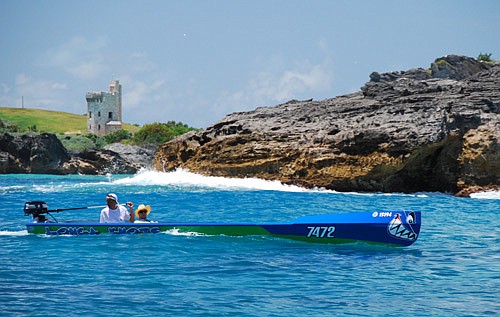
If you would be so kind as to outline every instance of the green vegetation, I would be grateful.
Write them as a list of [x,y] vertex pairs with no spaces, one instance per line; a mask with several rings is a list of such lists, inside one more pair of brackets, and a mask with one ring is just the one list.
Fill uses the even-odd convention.
[[0,107],[0,119],[3,121],[7,121],[11,126],[15,127],[16,132],[23,132],[27,131],[40,132],[65,133],[65,132],[80,133],[84,133],[86,129],[86,115],[78,115],[61,112],[35,109],[19,108],[6,108]]
[[489,62],[493,62],[493,60],[491,58],[492,53],[491,55],[491,53],[487,54],[480,53],[477,58],[478,61]]
[[[26,108],[12,108],[0,107],[0,120],[6,122],[11,128],[10,132],[24,132],[28,131],[39,132],[61,133],[74,134],[81,134],[86,133],[86,115],[78,115],[65,112]],[[136,125],[124,124],[123,129],[133,133],[137,132],[140,128]]]
[[446,60],[442,58],[438,59],[436,59],[435,62],[436,65],[439,66],[444,66],[448,64]]
[[133,144],[145,147],[155,147],[161,144],[187,132],[196,129],[189,127],[185,124],[172,121],[165,123],[160,123],[146,124],[141,128],[139,125],[123,124],[123,130],[118,131],[104,136],[97,136],[93,134],[86,134],[86,116],[54,111],[22,108],[8,108],[0,107],[0,133],[5,132],[21,134],[30,133],[42,133],[44,132],[55,133],[69,152],[82,152],[86,150],[94,150],[103,148],[105,145],[118,142]]
[[117,143],[122,141],[123,140],[128,140],[132,138],[133,134],[126,130],[121,130],[105,135],[104,138],[108,144],[113,143]]
[[107,143],[104,137],[99,137],[95,135],[91,134],[83,135],[66,135],[58,134],[57,136],[63,145],[69,152],[78,153],[86,151],[102,149]]
[[168,141],[191,130],[195,130],[182,123],[177,123],[174,121],[170,121],[166,123],[158,123],[148,124],[144,125],[142,129],[136,133],[133,138],[133,143],[137,144],[141,144],[147,146],[155,146]]

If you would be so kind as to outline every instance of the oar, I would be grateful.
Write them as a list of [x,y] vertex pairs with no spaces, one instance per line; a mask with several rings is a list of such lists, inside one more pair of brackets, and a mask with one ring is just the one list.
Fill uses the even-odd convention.
[[[107,205],[104,205],[100,206],[90,206],[80,207],[66,208],[62,208],[51,210],[47,210],[47,213],[52,212],[58,212],[72,210],[90,209],[95,208],[103,208],[107,207]],[[118,204],[124,206],[126,205],[124,204]]]

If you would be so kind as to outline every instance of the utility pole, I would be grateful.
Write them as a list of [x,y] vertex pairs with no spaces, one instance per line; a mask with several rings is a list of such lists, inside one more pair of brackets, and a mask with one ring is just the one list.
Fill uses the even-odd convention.
[[22,109],[24,109],[24,96],[22,96]]

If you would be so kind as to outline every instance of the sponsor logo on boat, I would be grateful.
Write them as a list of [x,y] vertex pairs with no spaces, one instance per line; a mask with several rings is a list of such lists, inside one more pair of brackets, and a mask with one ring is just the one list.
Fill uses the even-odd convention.
[[392,217],[392,212],[373,212],[372,215],[372,217],[376,218],[377,217]]
[[[93,227],[59,227],[55,230],[51,230],[50,226],[45,226],[45,234],[50,235],[96,235],[101,233]],[[108,227],[108,232],[115,234],[129,234],[152,233],[157,233],[161,232],[160,227]]]
[[91,235],[100,234],[97,230],[90,226],[87,230],[85,227],[60,227],[55,230],[51,230],[50,227],[46,226],[45,229],[45,234],[50,235]]
[[139,227],[141,228],[135,227],[109,227],[108,230],[109,233],[118,234],[129,234],[150,233],[159,233],[161,228],[157,227]]

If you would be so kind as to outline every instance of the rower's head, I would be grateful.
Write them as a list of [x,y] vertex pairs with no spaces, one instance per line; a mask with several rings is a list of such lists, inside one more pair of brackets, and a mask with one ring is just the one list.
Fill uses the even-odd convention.
[[117,195],[113,193],[108,193],[106,197],[106,202],[109,207],[114,208],[118,204],[118,200]]
[[140,219],[146,219],[146,217],[150,214],[151,210],[151,209],[150,205],[148,205],[140,204],[136,210],[135,213],[137,218],[138,217]]

